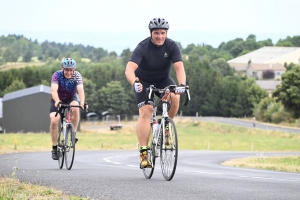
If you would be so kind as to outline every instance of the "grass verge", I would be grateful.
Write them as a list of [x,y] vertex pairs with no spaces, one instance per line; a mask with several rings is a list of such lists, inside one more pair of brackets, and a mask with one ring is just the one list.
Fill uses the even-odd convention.
[[234,159],[227,161],[226,161],[221,164],[228,166],[240,167],[249,168],[254,168],[271,170],[280,171],[290,172],[299,173],[300,171],[300,157],[298,156],[284,156],[280,157],[276,156],[272,157],[259,156],[255,157],[250,157],[246,158]]
[[21,183],[18,179],[12,178],[10,178],[0,177],[0,199],[48,199],[73,200],[83,200],[87,198],[81,198],[74,196],[69,196],[64,194],[60,191],[56,190],[52,188],[36,185],[34,185],[30,183]]

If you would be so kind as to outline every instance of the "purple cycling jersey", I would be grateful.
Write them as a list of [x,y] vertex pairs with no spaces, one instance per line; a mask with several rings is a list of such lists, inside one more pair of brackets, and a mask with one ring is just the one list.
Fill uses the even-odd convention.
[[74,73],[70,79],[65,78],[65,77],[62,70],[59,70],[55,72],[52,77],[51,84],[58,84],[58,95],[60,100],[63,101],[71,98],[72,97],[76,96],[77,86],[83,83],[81,74],[77,71],[74,71]]

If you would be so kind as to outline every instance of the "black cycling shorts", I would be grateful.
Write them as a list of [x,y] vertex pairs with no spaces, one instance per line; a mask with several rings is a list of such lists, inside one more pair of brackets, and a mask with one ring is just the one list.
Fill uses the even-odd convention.
[[[161,89],[162,89],[170,85],[177,85],[173,79],[169,76],[167,78],[158,83],[149,83],[140,79],[139,81],[140,81],[143,86],[143,88],[142,92],[135,92],[135,90],[134,89],[135,97],[138,108],[140,108],[145,105],[146,95],[146,87],[147,89],[150,85],[154,85],[154,87]],[[153,105],[154,97],[154,95],[152,95],[152,97],[148,100],[148,104]],[[158,96],[158,94],[155,95]]]
[[[53,99],[51,99],[50,108],[50,113],[55,112],[57,112],[57,109],[59,108],[55,107],[55,103]],[[61,101],[65,104],[69,104],[73,101],[77,101],[79,104],[79,101],[77,97],[75,96],[73,97],[72,97],[64,101]]]

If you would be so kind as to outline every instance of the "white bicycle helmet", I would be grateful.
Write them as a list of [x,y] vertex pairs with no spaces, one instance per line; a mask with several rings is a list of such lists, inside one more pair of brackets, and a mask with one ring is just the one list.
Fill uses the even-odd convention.
[[155,19],[151,20],[148,27],[151,31],[155,29],[163,29],[167,30],[169,29],[169,25],[168,21],[163,18],[153,18]]
[[71,58],[66,58],[62,61],[61,66],[64,68],[72,69],[76,68],[76,61]]

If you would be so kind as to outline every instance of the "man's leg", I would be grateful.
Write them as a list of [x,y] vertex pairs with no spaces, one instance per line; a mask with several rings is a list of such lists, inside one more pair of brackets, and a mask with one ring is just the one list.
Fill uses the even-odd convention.
[[[74,131],[76,132],[77,130],[80,118],[80,108],[72,108],[72,123],[74,127]],[[73,101],[69,104],[72,105],[78,105],[80,104],[76,101]]]
[[52,159],[56,160],[58,159],[57,152],[57,148],[58,132],[58,128],[60,117],[59,113],[55,118],[55,112],[51,112],[50,115],[50,131],[52,142]]
[[139,145],[142,146],[147,146],[148,144],[148,140],[150,132],[151,127],[150,126],[150,122],[152,115],[153,108],[152,105],[145,105],[139,109],[139,116],[136,127],[136,132],[138,139]]
[[171,107],[168,113],[170,118],[172,118],[173,119],[177,113],[179,108],[180,99],[180,95],[176,95],[172,93],[171,94]]
[[140,167],[143,168],[151,168],[152,166],[151,161],[148,160],[148,156],[147,149],[148,141],[151,128],[150,126],[150,122],[152,115],[153,107],[150,105],[145,105],[139,109],[139,117],[137,122],[136,131],[140,147]]
[[55,118],[55,112],[51,112],[53,113],[50,113],[50,132],[52,140],[52,145],[55,146],[57,145],[58,133],[58,126],[60,117],[59,113]]

